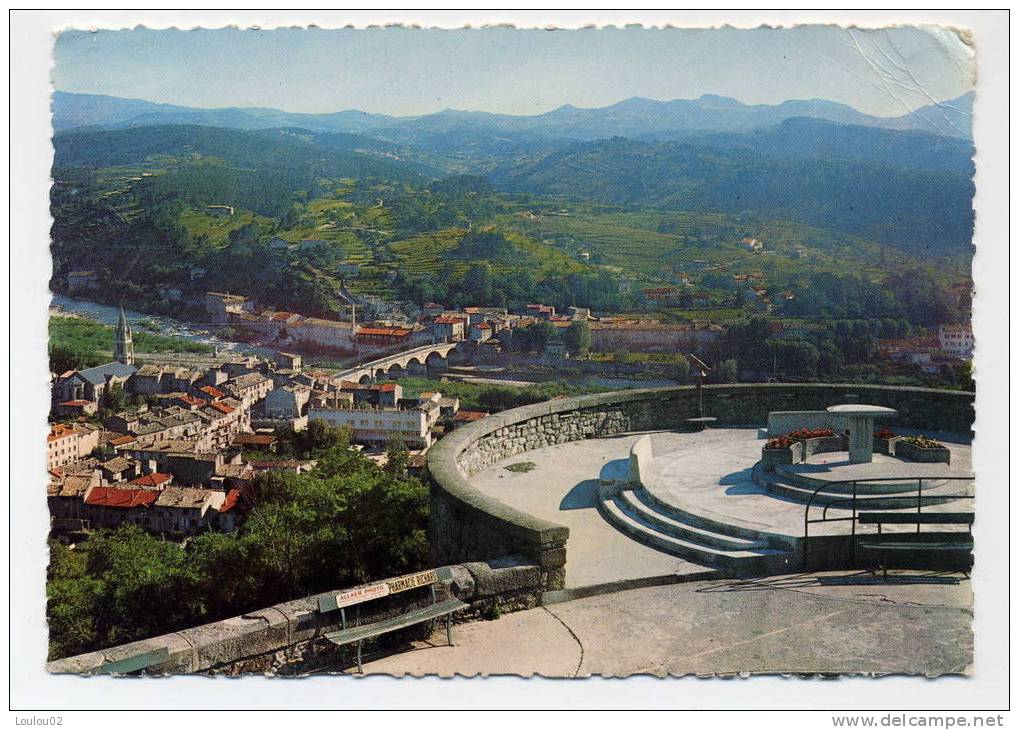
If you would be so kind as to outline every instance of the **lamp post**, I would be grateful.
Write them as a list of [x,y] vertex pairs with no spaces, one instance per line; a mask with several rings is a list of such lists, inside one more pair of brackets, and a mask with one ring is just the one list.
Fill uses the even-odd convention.
[[697,393],[697,404],[695,414],[697,418],[703,418],[703,393],[702,389],[707,375],[711,368],[696,356],[692,352],[689,356],[694,362],[698,368],[696,389]]

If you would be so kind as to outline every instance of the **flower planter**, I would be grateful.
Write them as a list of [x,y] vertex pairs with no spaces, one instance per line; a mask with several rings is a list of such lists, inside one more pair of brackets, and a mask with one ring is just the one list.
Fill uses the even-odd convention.
[[904,438],[901,436],[895,436],[888,438],[882,438],[874,436],[873,441],[873,452],[895,457],[897,445]]
[[801,441],[803,449],[803,461],[816,454],[844,451],[849,447],[843,444],[843,437],[837,434],[836,436],[812,438]]
[[793,464],[802,462],[803,445],[799,441],[793,444],[788,448],[780,448],[776,449],[762,448],[761,465],[767,471],[774,471],[775,466],[781,464]]
[[928,463],[941,463],[950,464],[950,460],[951,452],[946,447],[930,448],[920,447],[906,440],[902,440],[895,444],[895,455],[900,458],[915,462]]

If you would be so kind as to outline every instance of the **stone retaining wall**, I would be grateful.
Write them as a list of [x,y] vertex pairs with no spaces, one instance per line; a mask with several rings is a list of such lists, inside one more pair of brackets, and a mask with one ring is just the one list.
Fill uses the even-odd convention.
[[[430,534],[433,557],[437,563],[492,558],[509,554],[522,554],[542,567],[542,584],[551,589],[562,588],[565,581],[567,528],[512,508],[473,489],[468,477],[506,458],[545,446],[635,431],[686,428],[685,420],[696,415],[697,396],[695,386],[677,387],[621,391],[554,400],[505,411],[460,428],[437,443],[429,453],[429,469],[432,480]],[[917,388],[844,384],[733,384],[708,386],[703,389],[704,414],[718,418],[719,425],[765,426],[770,411],[820,411],[839,403],[864,403],[894,408],[901,414],[894,424],[970,435],[974,418],[973,393]]]
[[[340,610],[318,613],[318,599],[337,592],[333,591],[287,602],[235,617],[148,639],[49,662],[46,670],[52,673],[92,674],[98,672],[102,665],[165,649],[169,652],[169,659],[144,671],[156,675],[190,673],[237,675],[251,673],[299,675],[323,668],[339,671],[353,665],[354,646],[336,647],[323,636],[341,628]],[[453,578],[436,584],[437,601],[453,596],[471,605],[453,617],[457,623],[537,606],[542,592],[540,566],[511,557],[489,563],[479,562],[450,566]],[[373,623],[431,603],[430,587],[421,587],[346,608],[349,625]],[[366,653],[376,646],[399,646],[430,633],[434,625],[428,622],[366,643]]]
[[769,412],[767,420],[767,430],[769,436],[780,436],[803,428],[816,429],[830,429],[837,432],[843,430],[847,427],[845,417],[837,414],[833,414],[826,411],[793,411],[789,412]]

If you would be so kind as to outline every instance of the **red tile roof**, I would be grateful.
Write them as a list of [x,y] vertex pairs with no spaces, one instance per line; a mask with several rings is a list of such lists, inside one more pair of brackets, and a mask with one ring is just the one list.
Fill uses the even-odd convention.
[[219,513],[224,513],[233,509],[236,507],[242,494],[242,490],[237,488],[228,491],[223,503],[219,508]]
[[75,427],[65,424],[56,424],[51,427],[51,430],[46,441],[54,441],[71,435],[75,433]]
[[208,404],[213,408],[225,414],[229,414],[234,412],[234,408],[224,403],[216,402]]
[[410,334],[411,330],[402,328],[359,328],[356,333],[359,337],[360,335],[375,336],[404,337]]
[[158,496],[158,492],[142,489],[120,489],[109,487],[94,487],[85,500],[85,503],[91,505],[123,508],[146,507],[155,502]]
[[454,421],[466,422],[477,421],[489,415],[487,412],[466,410],[460,410],[454,417]]
[[397,383],[384,383],[378,386],[378,390],[384,392],[395,392],[398,386],[399,387]]
[[277,440],[276,436],[265,434],[253,434],[243,433],[237,435],[234,440],[234,444],[251,445],[273,445]]
[[204,393],[214,398],[223,398],[227,395],[221,390],[215,387],[210,385],[199,388],[199,391]]
[[173,477],[169,474],[155,472],[135,479],[128,483],[132,484],[136,484],[140,486],[157,487],[165,484],[171,481]]
[[127,444],[133,442],[137,440],[135,436],[129,435],[125,435],[110,440],[110,444],[114,446],[118,446]]
[[466,322],[466,318],[450,315],[442,315],[435,318],[434,322],[437,324],[453,324],[462,323]]
[[253,468],[259,470],[268,470],[275,469],[296,468],[301,464],[293,459],[286,459],[288,460],[266,461],[254,461],[250,462]]

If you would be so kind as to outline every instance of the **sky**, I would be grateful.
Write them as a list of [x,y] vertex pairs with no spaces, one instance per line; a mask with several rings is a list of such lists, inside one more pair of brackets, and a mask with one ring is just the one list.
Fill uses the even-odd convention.
[[898,116],[919,107],[960,96],[973,88],[976,67],[972,48],[948,29],[903,27],[872,31],[828,26],[804,26],[787,29],[645,29],[517,30],[505,27],[454,30],[397,28],[238,30],[132,30],[64,31],[55,40],[54,88],[64,91],[108,95],[197,107],[268,107],[294,112],[324,113],[352,109],[406,117],[449,109],[528,115],[546,112],[567,103],[580,107],[603,107],[636,96],[660,100],[697,98],[703,94],[730,96],[744,103],[773,104],[790,99],[820,98],[840,102],[877,116]]

